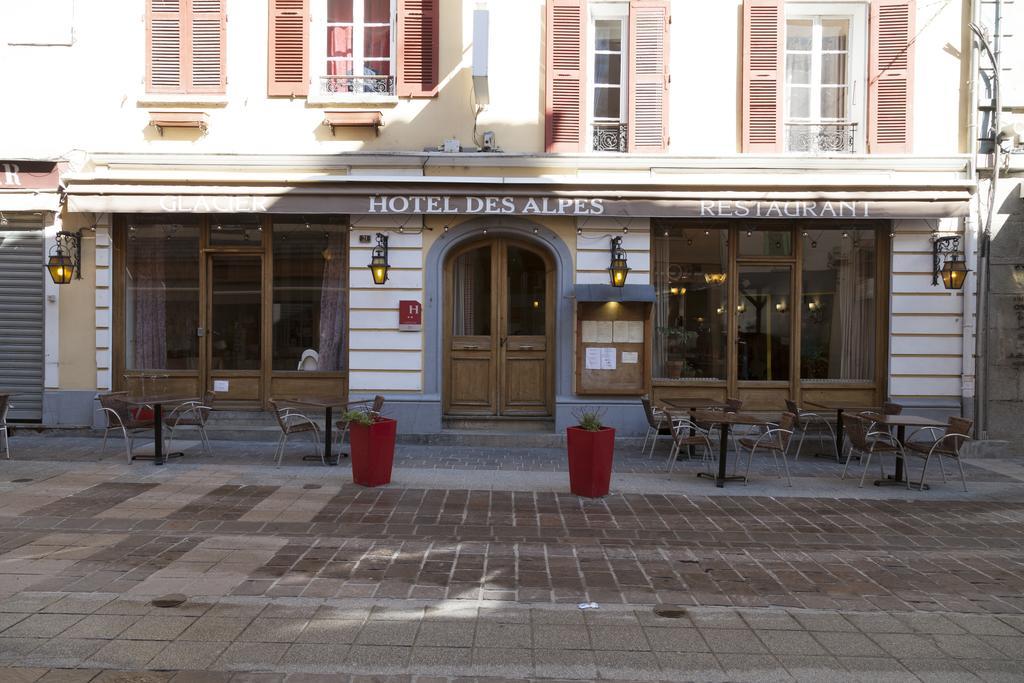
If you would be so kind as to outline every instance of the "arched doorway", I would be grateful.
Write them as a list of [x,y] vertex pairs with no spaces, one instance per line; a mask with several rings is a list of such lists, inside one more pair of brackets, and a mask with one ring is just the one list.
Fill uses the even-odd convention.
[[443,411],[448,416],[548,416],[552,414],[554,379],[554,265],[549,255],[537,246],[505,236],[467,243],[455,249],[444,262]]

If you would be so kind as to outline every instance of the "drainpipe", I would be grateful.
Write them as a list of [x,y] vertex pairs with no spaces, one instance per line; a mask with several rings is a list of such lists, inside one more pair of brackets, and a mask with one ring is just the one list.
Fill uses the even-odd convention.
[[[984,357],[979,354],[979,328],[975,326],[983,304],[977,277],[968,280],[967,287],[974,287],[975,316],[971,316],[967,306],[970,290],[965,293],[962,323],[963,344],[962,353],[962,414],[977,421],[979,414],[979,380],[983,372]],[[977,178],[978,120],[977,98],[979,55],[975,40],[971,32],[971,45],[969,61],[967,141],[968,145],[970,178]],[[978,217],[980,210],[980,203],[976,194],[971,197],[968,215],[964,222],[965,261],[977,246]],[[977,24],[980,0],[969,0],[970,24]],[[980,254],[974,271],[980,270]],[[970,344],[973,335],[974,345]]]

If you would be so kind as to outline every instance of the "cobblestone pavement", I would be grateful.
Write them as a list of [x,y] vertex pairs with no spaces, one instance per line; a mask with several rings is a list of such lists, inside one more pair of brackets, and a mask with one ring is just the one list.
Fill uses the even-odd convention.
[[[317,463],[240,467],[250,446],[210,459],[187,447],[186,456],[163,467],[97,455],[98,439],[15,438],[15,460],[0,462],[0,668],[0,680],[264,680],[234,674],[264,672],[270,680],[317,680],[313,674],[392,677],[397,681],[457,680],[920,680],[925,681],[1024,680],[1024,458],[970,465],[971,494],[960,494],[954,482],[922,492],[841,484],[840,495],[789,495],[769,464],[757,462],[752,475],[774,487],[733,485],[721,492],[692,476],[701,464],[682,462],[668,484],[677,483],[679,493],[628,492],[588,501],[558,490],[563,475],[547,490],[516,488],[528,472],[486,471],[490,488],[461,487],[454,473],[449,488],[397,485],[370,490],[350,484],[348,467],[325,468]],[[836,463],[803,457],[795,466],[795,489],[838,479]],[[417,481],[425,454],[405,446],[399,456],[395,482]],[[617,453],[627,469],[618,479],[648,482],[644,468],[665,463]],[[188,601],[176,608],[152,607],[153,596],[182,592]],[[477,449],[469,470],[503,459],[504,451]],[[985,482],[1001,491],[998,502],[985,496]],[[670,618],[655,615],[654,608],[675,608]]]

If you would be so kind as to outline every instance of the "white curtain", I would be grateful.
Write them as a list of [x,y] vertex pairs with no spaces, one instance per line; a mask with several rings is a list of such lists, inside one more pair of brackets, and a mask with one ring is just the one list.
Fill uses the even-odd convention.
[[[670,239],[665,237],[656,237],[654,253],[655,263],[656,311],[656,329],[669,326],[669,309],[668,276],[670,257]],[[666,370],[668,341],[665,335],[656,333],[654,339],[654,374],[658,377],[666,377]]]

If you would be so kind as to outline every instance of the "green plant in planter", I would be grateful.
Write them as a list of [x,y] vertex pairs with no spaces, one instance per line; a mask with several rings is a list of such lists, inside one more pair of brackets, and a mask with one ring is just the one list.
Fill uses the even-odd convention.
[[374,417],[372,413],[360,410],[353,410],[351,411],[347,411],[340,416],[340,421],[358,424],[365,426],[371,426],[374,422]]
[[573,412],[573,416],[577,419],[578,427],[586,431],[596,432],[601,430],[604,426],[602,420],[604,411],[600,409],[587,408],[583,408]]

